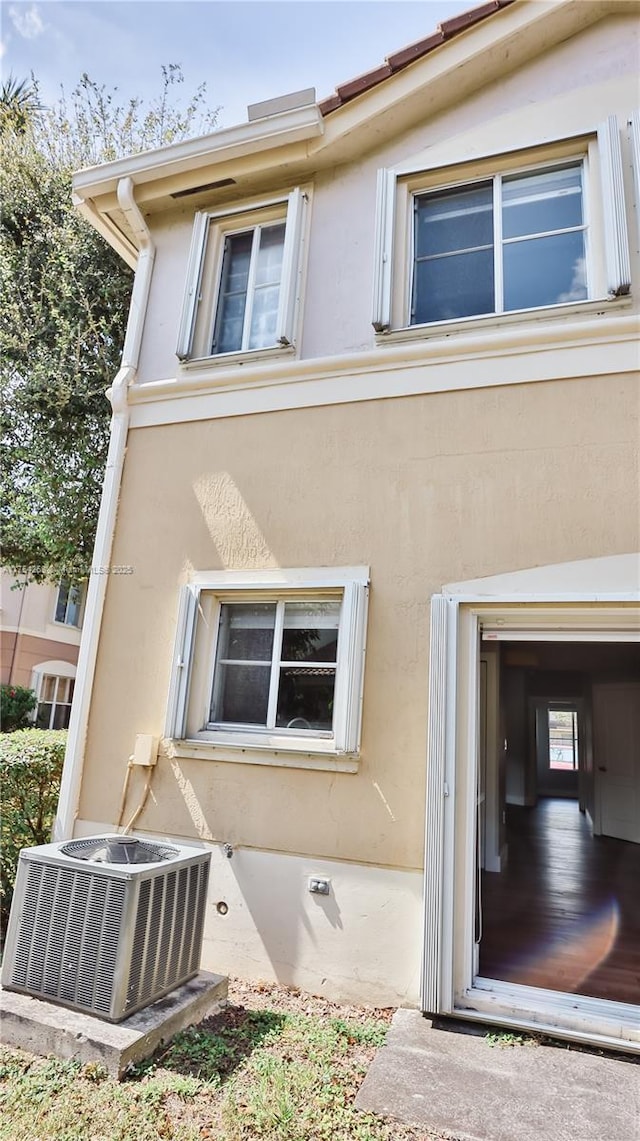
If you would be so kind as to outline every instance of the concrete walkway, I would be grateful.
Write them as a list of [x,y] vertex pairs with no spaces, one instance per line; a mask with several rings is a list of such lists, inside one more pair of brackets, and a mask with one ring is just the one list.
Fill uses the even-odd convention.
[[491,1045],[483,1034],[458,1032],[451,1029],[437,1029],[417,1011],[399,1010],[394,1016],[385,1047],[378,1051],[357,1097],[356,1106],[365,1111],[379,1113],[431,1131],[450,1135],[458,1141],[640,1141],[640,1067],[633,1058],[627,1060],[539,1044]]

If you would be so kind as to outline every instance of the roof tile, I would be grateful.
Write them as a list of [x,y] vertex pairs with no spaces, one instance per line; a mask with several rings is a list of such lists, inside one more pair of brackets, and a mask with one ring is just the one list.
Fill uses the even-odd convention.
[[335,89],[342,101],[346,101],[358,94],[362,91],[366,90],[392,75],[392,69],[388,62],[341,85]]
[[490,2],[484,4],[474,9],[469,10],[440,23],[440,29],[445,37],[448,38],[463,30],[499,10],[500,6],[499,0],[490,0]]
[[488,2],[460,14],[440,24],[436,31],[425,38],[415,42],[389,56],[384,64],[338,86],[335,93],[321,101],[318,105],[322,115],[326,116],[360,94],[374,87],[415,61],[423,57],[460,33],[515,2],[515,0],[488,0]]
[[439,29],[426,38],[413,43],[389,56],[388,62],[393,71],[398,70],[443,43],[445,38],[441,30]]

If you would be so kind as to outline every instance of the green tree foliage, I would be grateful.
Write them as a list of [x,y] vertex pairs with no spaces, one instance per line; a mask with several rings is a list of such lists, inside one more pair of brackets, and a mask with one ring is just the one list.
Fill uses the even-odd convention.
[[27,130],[35,115],[43,109],[38,96],[37,88],[33,83],[26,80],[19,81],[12,74],[0,85],[0,130],[3,134],[7,129],[22,133]]
[[3,796],[2,814],[0,818],[0,917],[4,930],[9,914],[20,848],[49,843],[56,809],[67,737],[66,731],[58,730],[23,729],[0,737],[0,780]]
[[172,64],[164,69],[161,96],[147,107],[137,99],[121,105],[116,92],[97,85],[85,74],[69,100],[63,93],[55,107],[41,108],[36,84],[27,85],[11,80],[0,91],[2,234],[1,288],[4,314],[0,331],[0,396],[3,414],[1,512],[3,565],[38,582],[83,577],[90,566],[109,431],[110,409],[104,393],[118,371],[132,283],[131,271],[71,206],[71,177],[73,170],[179,140],[213,128],[218,110],[208,110],[204,84],[181,110],[177,96],[183,80],[180,68]]
[[21,686],[3,685],[0,688],[0,731],[5,733],[12,732],[21,728],[26,727],[28,715],[35,708],[37,699],[33,690]]

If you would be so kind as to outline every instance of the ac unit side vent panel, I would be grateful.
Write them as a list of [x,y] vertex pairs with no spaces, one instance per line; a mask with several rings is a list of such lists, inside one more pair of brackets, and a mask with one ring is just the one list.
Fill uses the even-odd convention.
[[110,1010],[113,996],[114,968],[117,957],[120,932],[120,919],[126,883],[99,879],[86,873],[34,864],[29,864],[25,889],[23,920],[18,937],[12,979],[13,984],[30,992],[107,1014]]
[[[162,866],[127,866],[126,870],[102,863],[97,867],[59,854],[60,845],[49,845],[21,853],[2,974],[4,986],[95,1014],[111,1021],[119,1021],[193,977],[198,971],[205,914],[210,856],[208,852],[194,853],[192,849],[176,849],[178,856]],[[50,861],[38,854],[52,852]]]

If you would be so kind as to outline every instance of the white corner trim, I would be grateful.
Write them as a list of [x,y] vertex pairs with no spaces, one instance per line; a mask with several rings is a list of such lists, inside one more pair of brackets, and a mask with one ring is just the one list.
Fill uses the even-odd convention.
[[[120,369],[108,393],[113,409],[111,429],[92,563],[93,568],[109,567],[129,425],[128,388],[135,379],[156,251],[150,233],[135,202],[132,181],[126,177],[117,188],[119,201],[140,244]],[[72,837],[79,801],[91,697],[108,578],[108,574],[95,573],[90,575],[84,614],[77,669],[77,680],[71,712],[58,806],[53,831],[54,841]]]

